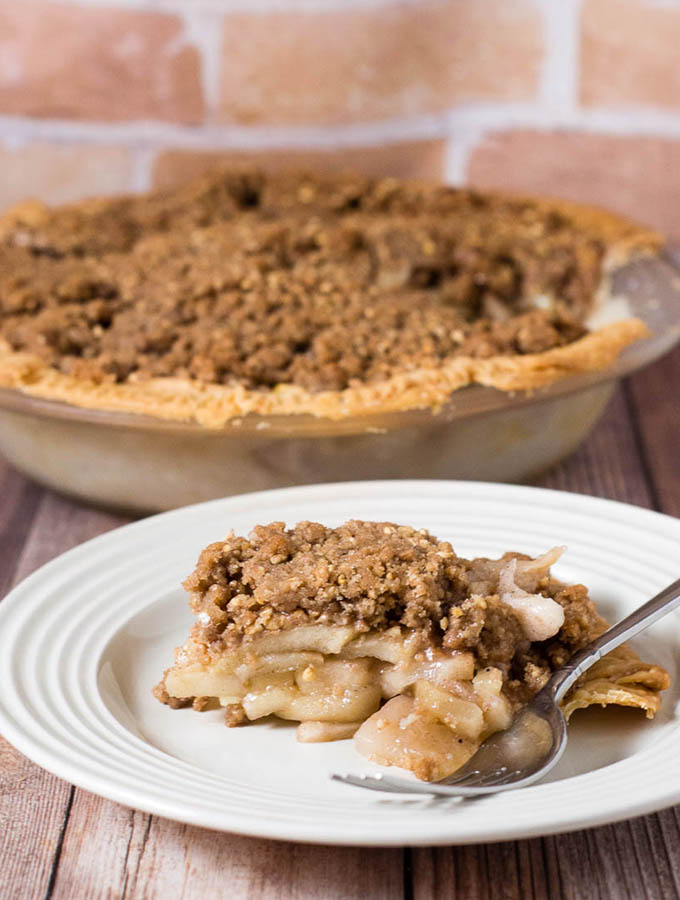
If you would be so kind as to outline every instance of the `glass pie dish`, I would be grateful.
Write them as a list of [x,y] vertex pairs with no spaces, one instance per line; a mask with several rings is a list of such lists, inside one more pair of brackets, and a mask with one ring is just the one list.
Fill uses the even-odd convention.
[[45,485],[94,504],[136,512],[159,511],[222,496],[290,485],[362,479],[433,478],[520,481],[546,469],[573,451],[593,427],[613,392],[617,380],[660,357],[680,339],[680,272],[667,252],[657,257],[639,257],[612,272],[612,299],[594,311],[587,325],[595,327],[636,315],[646,323],[652,335],[626,348],[613,365],[595,372],[574,375],[532,392],[507,392],[475,384],[455,391],[441,410],[419,409],[363,415],[334,420],[305,415],[245,416],[217,429],[132,414],[82,408],[0,389],[0,451],[16,468]]

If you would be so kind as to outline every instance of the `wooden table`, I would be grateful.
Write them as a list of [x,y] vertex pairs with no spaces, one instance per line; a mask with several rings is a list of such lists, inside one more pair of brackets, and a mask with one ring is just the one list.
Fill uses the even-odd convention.
[[[680,897],[680,807],[619,824],[566,835],[523,841],[465,847],[372,850],[301,845],[246,838],[207,831],[137,812],[86,793],[41,770],[0,739],[0,898],[87,900],[124,897],[145,900],[240,898],[349,900],[353,898],[464,898],[468,900],[526,898],[631,898],[631,900]],[[549,487],[612,498],[680,516],[680,350],[623,384],[588,442],[564,464],[536,482]],[[124,523],[122,518],[81,506],[31,483],[0,461],[0,595],[38,566],[80,542]]]

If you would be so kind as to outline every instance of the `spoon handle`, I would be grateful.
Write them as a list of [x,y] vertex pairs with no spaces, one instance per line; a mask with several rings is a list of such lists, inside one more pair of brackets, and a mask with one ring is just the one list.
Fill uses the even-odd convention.
[[636,610],[606,631],[571,659],[568,664],[554,673],[548,685],[556,701],[560,702],[574,682],[597,661],[609,652],[639,633],[680,605],[680,578],[672,583]]

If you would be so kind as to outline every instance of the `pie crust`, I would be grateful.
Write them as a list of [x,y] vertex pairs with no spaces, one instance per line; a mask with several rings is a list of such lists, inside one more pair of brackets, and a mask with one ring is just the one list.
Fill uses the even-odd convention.
[[[565,548],[557,548],[536,559],[508,552],[500,560],[460,558],[450,546],[425,532],[391,523],[352,521],[334,529],[306,521],[287,531],[281,522],[257,527],[247,539],[231,534],[203,550],[194,573],[185,581],[196,620],[186,643],[176,650],[175,661],[153,693],[174,708],[191,705],[198,710],[224,708],[227,725],[241,725],[272,715],[299,722],[297,739],[304,742],[354,738],[356,750],[377,762],[409,769],[423,780],[439,780],[463,765],[490,734],[508,728],[514,716],[546,682],[550,674],[607,627],[582,585],[565,585],[550,576],[550,566]],[[651,718],[660,706],[659,692],[668,686],[668,674],[624,646],[607,655],[582,676],[563,702],[565,716],[591,704],[639,707]]]
[[[649,334],[644,322],[633,317],[588,332],[586,322],[594,304],[607,301],[610,271],[637,256],[659,252],[661,236],[604,211],[559,201],[509,196],[385,179],[296,174],[266,177],[256,170],[228,171],[209,176],[179,190],[136,198],[98,200],[52,210],[38,203],[23,203],[0,219],[0,386],[86,408],[130,412],[217,428],[250,413],[265,415],[306,414],[331,419],[420,408],[439,410],[456,390],[474,382],[508,391],[538,389],[570,375],[608,368],[625,347]],[[357,281],[355,257],[333,250],[330,276],[337,310],[352,298],[359,311],[374,296],[379,312],[385,302],[428,307],[434,324],[421,324],[424,346],[400,360],[398,332],[383,369],[362,357],[357,374],[340,374],[340,387],[330,385],[316,354],[314,325],[297,347],[284,350],[307,375],[275,382],[269,370],[263,382],[227,367],[215,376],[214,359],[188,353],[174,369],[155,348],[140,354],[128,372],[114,374],[117,363],[92,371],[93,361],[107,357],[97,346],[107,321],[77,325],[90,332],[73,339],[66,325],[32,325],[46,309],[58,309],[73,280],[95,278],[81,302],[109,304],[105,291],[99,298],[94,270],[115,271],[115,290],[128,293],[119,308],[143,321],[145,305],[158,302],[165,270],[181,252],[204,274],[213,254],[234,239],[234,265],[252,265],[253,278],[260,278],[268,234],[292,244],[266,276],[285,280],[286,290],[306,292],[306,316],[326,288],[305,283],[308,274],[297,275],[295,254],[307,253],[294,241],[311,230],[322,242],[358,234],[376,260],[377,273]],[[532,342],[518,349],[512,323],[521,320],[555,334],[554,344],[532,352]],[[438,349],[427,349],[452,323],[451,305],[460,301],[460,282],[466,283],[459,353],[449,335]],[[45,271],[69,264],[61,281],[43,289],[23,271],[32,256]],[[239,286],[229,294],[236,306],[252,288],[241,267]],[[510,336],[483,347],[485,325],[493,339],[507,319]],[[339,342],[353,343],[352,322],[343,321]],[[66,332],[68,350],[56,349],[55,327]],[[229,316],[204,328],[230,330]],[[183,336],[180,324],[170,338],[179,346]],[[134,262],[136,282],[130,289],[127,273]],[[178,294],[178,303],[196,303],[194,296]],[[178,313],[169,300],[162,299],[172,316]],[[263,349],[278,339],[272,330]],[[145,283],[144,264],[153,269]],[[457,259],[455,266],[445,256],[450,251]],[[332,317],[322,328],[332,332]],[[261,241],[254,254],[251,240]]]

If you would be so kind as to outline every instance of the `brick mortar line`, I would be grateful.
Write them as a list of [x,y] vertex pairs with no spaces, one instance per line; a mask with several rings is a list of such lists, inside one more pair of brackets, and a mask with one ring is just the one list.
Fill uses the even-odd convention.
[[99,145],[113,144],[131,147],[149,147],[206,150],[299,148],[322,149],[453,137],[482,136],[491,131],[525,130],[578,132],[636,137],[680,138],[680,111],[676,114],[646,109],[624,108],[620,110],[583,110],[568,114],[540,106],[517,104],[479,104],[461,106],[442,113],[379,121],[324,125],[284,126],[268,125],[258,126],[218,125],[188,126],[160,121],[138,121],[114,123],[32,118],[0,114],[0,140],[6,146],[18,149],[31,142],[71,143]]
[[539,84],[539,94],[543,102],[557,108],[572,112],[578,108],[580,68],[580,44],[579,32],[581,9],[581,0],[534,0],[543,17],[545,53]]
[[473,152],[482,142],[487,133],[485,128],[469,128],[458,131],[455,135],[448,138],[444,162],[444,181],[454,185],[464,185],[467,181],[470,160]]
[[[374,9],[403,6],[419,6],[423,0],[230,0],[229,7],[225,8],[224,0],[191,0],[192,4],[191,10],[187,10],[186,0],[46,0],[57,5],[65,2],[71,5],[96,8],[101,7],[114,7],[122,9],[133,9],[144,12],[172,13],[181,15],[195,11],[218,12],[224,14],[250,12],[257,14],[273,12],[315,12]],[[38,2],[38,0],[28,0],[28,2]]]
[[132,191],[139,192],[151,190],[153,181],[153,170],[155,162],[158,157],[158,151],[152,148],[146,147],[144,148],[137,148],[133,153],[133,162],[132,173],[129,186]]
[[183,23],[183,40],[197,49],[200,62],[201,83],[208,126],[215,124],[219,110],[220,92],[220,72],[222,37],[222,22],[223,16],[216,11],[192,7],[177,12]]
[[198,127],[158,121],[135,121],[124,123],[91,122],[56,119],[38,119],[0,114],[0,138],[6,146],[19,147],[31,141],[41,141],[90,144],[119,144],[125,146],[155,146],[161,148],[171,145],[180,148],[191,149],[328,148],[447,137],[451,133],[450,114],[445,113],[401,119],[332,125],[274,126],[203,125]]

